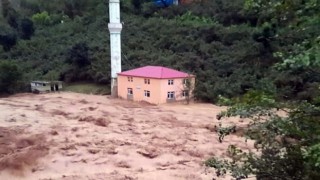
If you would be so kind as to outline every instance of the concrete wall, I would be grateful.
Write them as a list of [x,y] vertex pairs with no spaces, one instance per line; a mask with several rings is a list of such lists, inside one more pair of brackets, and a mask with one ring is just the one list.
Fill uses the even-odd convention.
[[47,92],[51,91],[51,87],[48,83],[46,86],[32,86],[31,89],[32,92],[36,90],[41,91],[39,92],[44,92],[49,91]]
[[[135,101],[145,101],[154,104],[158,104],[159,100],[160,88],[160,80],[158,79],[150,79],[150,84],[145,84],[144,79],[146,78],[136,77],[132,77],[133,81],[134,82],[129,82],[128,80],[128,76],[123,76],[119,75],[118,78],[118,95],[119,97],[124,99],[128,99],[128,93],[127,89],[132,87],[133,93],[132,100]],[[145,97],[144,92],[145,90],[150,91],[150,97]]]
[[[138,77],[132,77],[132,82],[128,80],[128,76],[126,76],[118,75],[118,96],[123,99],[133,100],[134,101],[145,101],[154,104],[160,104],[174,101],[178,101],[185,100],[185,97],[182,96],[182,92],[185,88],[185,85],[183,85],[183,80],[186,78],[179,78],[173,79],[174,81],[173,85],[168,85],[168,80],[170,79],[151,79],[150,77],[150,84],[145,84],[144,78]],[[175,93],[175,98],[170,100],[167,99],[167,95],[169,91],[174,91]],[[144,93],[144,89],[150,91],[150,97],[145,97]],[[132,88],[133,92],[133,96],[128,96],[128,88]],[[195,79],[194,76],[191,81],[194,88]]]
[[[168,80],[170,79],[161,79],[161,87],[160,102],[159,102],[160,104],[170,102],[171,102],[174,100],[168,100],[167,97],[168,92],[175,92],[175,97],[174,101],[179,101],[185,100],[185,98],[182,94],[186,87],[185,86],[183,83],[184,79],[187,79],[185,78],[177,78],[172,80],[174,80],[174,81],[173,85],[168,85]],[[194,87],[195,82],[195,78],[191,78],[191,83],[193,87]],[[192,88],[191,92],[190,97],[192,97],[192,93],[194,88],[193,88]]]
[[51,82],[47,83],[49,82],[44,83],[38,82],[33,82],[29,83],[31,84],[31,90],[33,93],[36,89],[37,90],[41,92],[44,92],[57,91],[56,86],[57,84],[58,86],[58,90],[61,90],[63,87],[62,82],[50,83]]

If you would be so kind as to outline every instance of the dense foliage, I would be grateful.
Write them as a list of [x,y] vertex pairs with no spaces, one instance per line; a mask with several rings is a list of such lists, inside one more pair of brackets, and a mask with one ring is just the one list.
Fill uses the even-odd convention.
[[16,92],[16,88],[20,87],[19,86],[19,82],[22,78],[22,74],[17,65],[12,63],[13,62],[2,61],[4,62],[0,62],[0,93],[2,93],[7,94]]
[[[295,179],[300,180],[304,179],[309,180],[315,180],[320,178],[320,155],[319,151],[320,139],[320,108],[319,104],[312,104],[305,102],[292,102],[280,103],[273,100],[272,98],[256,92],[249,92],[248,96],[240,99],[227,111],[220,114],[219,119],[221,119],[223,125],[223,117],[235,116],[239,115],[242,118],[250,119],[249,127],[245,131],[245,137],[249,139],[255,140],[254,147],[256,151],[244,151],[231,144],[228,149],[228,154],[231,160],[225,160],[214,157],[204,162],[207,166],[216,168],[216,176],[223,176],[229,172],[237,179],[244,179],[248,177],[254,176],[259,180],[291,180]],[[218,128],[220,139],[238,129],[235,125],[231,127]],[[249,95],[254,98],[248,98]]]
[[[315,56],[312,52],[319,52],[319,16],[317,1],[285,1],[286,6],[276,4],[272,9],[269,4],[258,4],[254,1],[236,0],[223,0],[201,1],[190,4],[160,8],[155,7],[151,1],[141,0],[137,1],[123,0],[121,4],[121,14],[124,25],[122,40],[122,50],[123,70],[146,65],[161,65],[192,73],[197,76],[196,97],[200,100],[215,102],[220,95],[226,97],[236,97],[244,94],[251,89],[269,91],[281,99],[311,99],[319,94],[318,89],[320,77],[315,73],[319,71],[311,66],[307,69],[299,68],[288,70],[284,67],[294,65],[293,61],[284,61],[292,56],[297,57],[309,58],[310,63],[314,63],[314,59],[319,59],[319,53]],[[58,79],[66,81],[90,81],[106,84],[110,84],[110,66],[108,22],[108,2],[101,0],[58,0],[45,2],[41,0],[2,0],[1,5],[0,28],[0,43],[3,47],[0,51],[0,59],[14,61],[21,65],[26,80],[45,79]],[[78,54],[82,47],[85,51]],[[302,53],[301,49],[308,49]],[[79,66],[82,62],[84,66]]]
[[[228,153],[231,160],[224,160],[214,157],[206,161],[205,165],[216,168],[216,175],[220,177],[228,173],[237,179],[244,179],[250,176],[254,176],[257,180],[281,180],[285,179],[290,180],[310,180],[315,180],[320,178],[320,155],[319,151],[320,139],[320,111],[319,86],[316,82],[320,75],[320,62],[319,49],[320,45],[319,32],[312,32],[315,33],[312,39],[306,38],[299,42],[295,42],[291,47],[291,51],[275,52],[274,56],[284,60],[277,63],[273,66],[283,76],[283,80],[288,79],[295,84],[295,91],[301,91],[296,94],[303,100],[279,102],[275,99],[276,95],[281,94],[285,85],[277,86],[278,94],[271,93],[265,89],[265,91],[250,90],[243,96],[229,99],[219,95],[219,103],[226,105],[233,105],[229,109],[216,117],[221,120],[226,116],[239,116],[251,121],[245,133],[246,138],[254,140],[254,146],[256,151],[243,151],[232,144],[229,146]],[[272,17],[271,21],[277,22],[282,21],[293,29],[299,30],[298,32],[308,31],[315,27],[319,28],[319,2],[313,0],[300,2],[298,1],[280,1],[246,0],[245,7],[249,10],[256,12],[263,13]],[[237,130],[237,126],[223,127],[220,125],[218,129],[220,141],[223,142],[223,137]],[[300,90],[308,85],[310,89],[313,83],[313,91],[308,91],[309,94]],[[299,78],[298,81],[293,81],[294,77]],[[296,92],[290,91],[292,95]],[[280,81],[275,81],[276,85]]]
[[[149,0],[122,0],[121,5],[121,15],[124,28],[122,34],[122,66],[124,70],[146,65],[162,65],[195,74],[197,78],[196,82],[195,97],[200,100],[221,103],[225,105],[234,105],[216,118],[221,119],[225,116],[239,115],[252,120],[247,132],[247,137],[256,141],[255,146],[259,153],[244,152],[234,146],[229,146],[230,161],[213,158],[207,161],[206,165],[216,168],[218,177],[229,171],[237,180],[253,175],[259,179],[320,179],[320,141],[319,136],[320,98],[320,4],[317,0],[204,0],[189,4],[162,8],[156,7]],[[57,0],[53,1],[35,0],[2,0],[0,4],[0,86],[0,93],[12,93],[23,86],[21,80],[26,84],[31,80],[43,79],[52,80],[63,80],[67,82],[87,81],[103,84],[110,84],[110,60],[109,35],[107,27],[108,19],[108,2],[101,0]],[[238,129],[234,127],[219,127],[218,133],[222,142],[224,136]],[[283,110],[287,116],[280,116],[276,110]]]

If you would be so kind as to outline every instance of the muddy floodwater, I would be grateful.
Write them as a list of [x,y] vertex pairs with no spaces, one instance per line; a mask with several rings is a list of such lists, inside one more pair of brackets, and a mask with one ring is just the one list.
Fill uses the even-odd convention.
[[[55,180],[110,179],[171,180],[203,180],[211,180],[213,176],[212,170],[204,167],[203,161],[212,156],[227,157],[226,150],[231,143],[247,150],[252,147],[252,142],[247,142],[236,134],[231,135],[226,137],[223,143],[219,143],[214,127],[218,122],[215,118],[218,113],[226,108],[207,104],[171,104],[155,106],[143,103],[128,102],[124,100],[112,99],[107,96],[89,95],[75,93],[61,92],[62,93],[38,94],[20,94],[0,99],[0,179],[51,179]],[[225,122],[243,127],[246,123],[234,117]],[[222,179],[231,179],[227,177]]]

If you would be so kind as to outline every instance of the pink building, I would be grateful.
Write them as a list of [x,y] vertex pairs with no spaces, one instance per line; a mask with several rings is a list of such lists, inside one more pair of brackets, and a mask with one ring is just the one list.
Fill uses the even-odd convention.
[[146,66],[139,68],[135,69],[118,73],[118,96],[121,98],[136,101],[145,101],[154,104],[160,104],[170,102],[185,100],[188,98],[192,97],[195,81],[195,76],[169,68],[158,66]]

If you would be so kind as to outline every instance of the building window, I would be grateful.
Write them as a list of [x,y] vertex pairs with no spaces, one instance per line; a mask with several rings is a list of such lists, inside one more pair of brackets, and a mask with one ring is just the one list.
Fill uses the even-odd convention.
[[174,99],[175,97],[174,93],[175,95],[175,92],[173,91],[171,91],[167,93],[167,99]]
[[150,84],[150,79],[144,79],[145,84]]
[[144,90],[144,96],[146,97],[150,97],[150,91]]
[[128,77],[128,82],[133,82],[133,77]]
[[127,91],[128,91],[128,95],[133,95],[133,89],[132,88],[128,88]]
[[189,81],[189,79],[183,79],[183,84],[186,85],[187,85],[187,84]]
[[188,97],[189,96],[189,92],[186,90],[185,89],[182,93],[183,97]]
[[174,84],[174,80],[168,80],[168,85],[173,85]]

